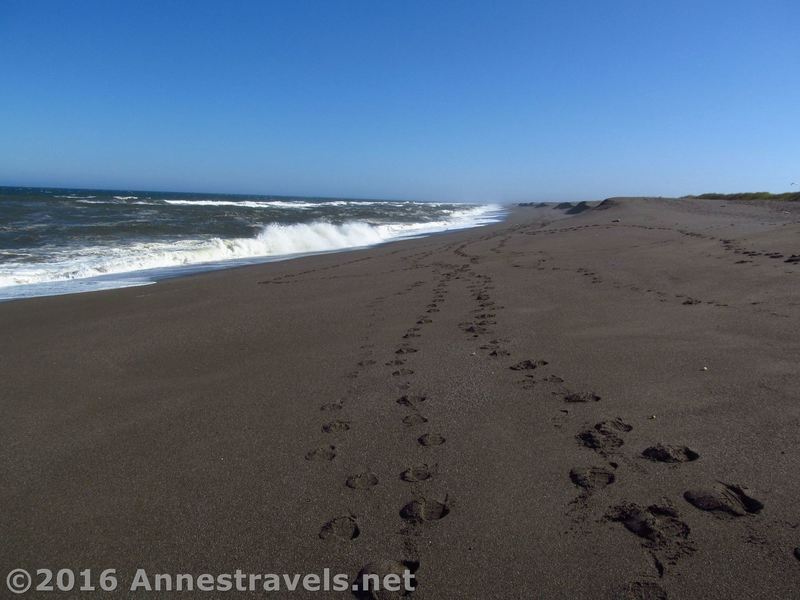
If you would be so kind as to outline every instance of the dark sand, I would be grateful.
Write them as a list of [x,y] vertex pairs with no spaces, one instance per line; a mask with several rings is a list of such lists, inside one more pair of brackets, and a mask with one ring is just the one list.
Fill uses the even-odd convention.
[[[321,572],[324,567],[353,575],[367,562],[387,559],[419,561],[417,599],[797,598],[800,593],[800,444],[800,261],[786,262],[800,251],[800,204],[626,199],[572,215],[550,208],[520,208],[503,224],[367,249],[205,274],[138,288],[0,304],[0,399],[2,403],[1,565],[3,574],[15,567],[115,568],[124,583],[138,566],[152,572]],[[426,464],[431,478],[404,482],[402,472]],[[306,460],[312,450],[336,446],[334,459]],[[349,594],[295,593],[276,597],[345,597]],[[405,478],[420,479],[426,471],[418,467]]]

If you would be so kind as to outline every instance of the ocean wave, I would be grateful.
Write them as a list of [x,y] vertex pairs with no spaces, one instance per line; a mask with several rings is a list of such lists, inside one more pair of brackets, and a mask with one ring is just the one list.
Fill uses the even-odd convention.
[[166,199],[162,201],[171,205],[200,206],[227,206],[257,208],[273,207],[288,208],[296,208],[300,209],[311,208],[321,205],[318,203],[312,203],[300,201],[235,201],[213,200],[170,200]]
[[256,208],[285,208],[302,209],[322,207],[363,206],[371,206],[375,205],[390,206],[416,205],[432,207],[439,207],[440,203],[430,203],[406,201],[381,201],[359,200],[328,200],[316,202],[289,200],[242,200],[238,201],[228,200],[181,200],[165,199],[162,201],[170,205],[195,206],[226,206]]
[[139,198],[136,196],[113,196],[114,199],[119,200],[136,200]]
[[109,275],[122,275],[146,270],[195,266],[213,263],[259,259],[341,250],[375,245],[393,240],[430,234],[443,231],[484,225],[499,220],[499,206],[486,205],[465,208],[448,215],[447,219],[430,222],[377,224],[360,221],[354,221],[337,224],[320,221],[290,224],[267,223],[253,238],[203,238],[165,242],[141,242],[112,246],[92,246],[73,249],[67,248],[39,263],[5,263],[0,266],[0,287],[14,286],[47,282],[70,281]]

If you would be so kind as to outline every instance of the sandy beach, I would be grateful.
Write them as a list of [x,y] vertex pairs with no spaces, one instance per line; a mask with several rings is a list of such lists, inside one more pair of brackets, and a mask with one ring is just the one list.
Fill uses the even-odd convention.
[[[355,576],[364,565],[398,560],[416,570],[416,599],[797,598],[800,588],[800,368],[800,207],[797,203],[627,198],[576,209],[516,206],[503,223],[363,249],[201,274],[134,288],[0,303],[0,399],[2,403],[2,565],[6,572],[16,568],[115,569],[123,582],[139,567],[154,573],[320,573],[325,569]],[[299,591],[272,597],[352,597]]]

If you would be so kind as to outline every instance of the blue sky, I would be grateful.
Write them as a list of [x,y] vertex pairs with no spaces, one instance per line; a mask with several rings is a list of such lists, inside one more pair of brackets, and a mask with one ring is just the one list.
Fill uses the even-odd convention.
[[796,0],[720,1],[578,0],[509,2],[345,0],[267,2],[79,1],[0,0],[0,184],[65,186],[481,201],[586,199],[635,194],[674,195],[712,191],[783,191],[800,178],[800,5]]

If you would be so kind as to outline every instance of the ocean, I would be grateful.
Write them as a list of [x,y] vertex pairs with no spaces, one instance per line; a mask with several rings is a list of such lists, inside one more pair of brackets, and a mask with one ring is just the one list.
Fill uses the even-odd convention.
[[148,284],[162,279],[201,271],[375,245],[394,240],[425,235],[448,230],[480,226],[501,220],[504,212],[498,205],[294,197],[75,189],[0,187],[0,300],[81,292]]

